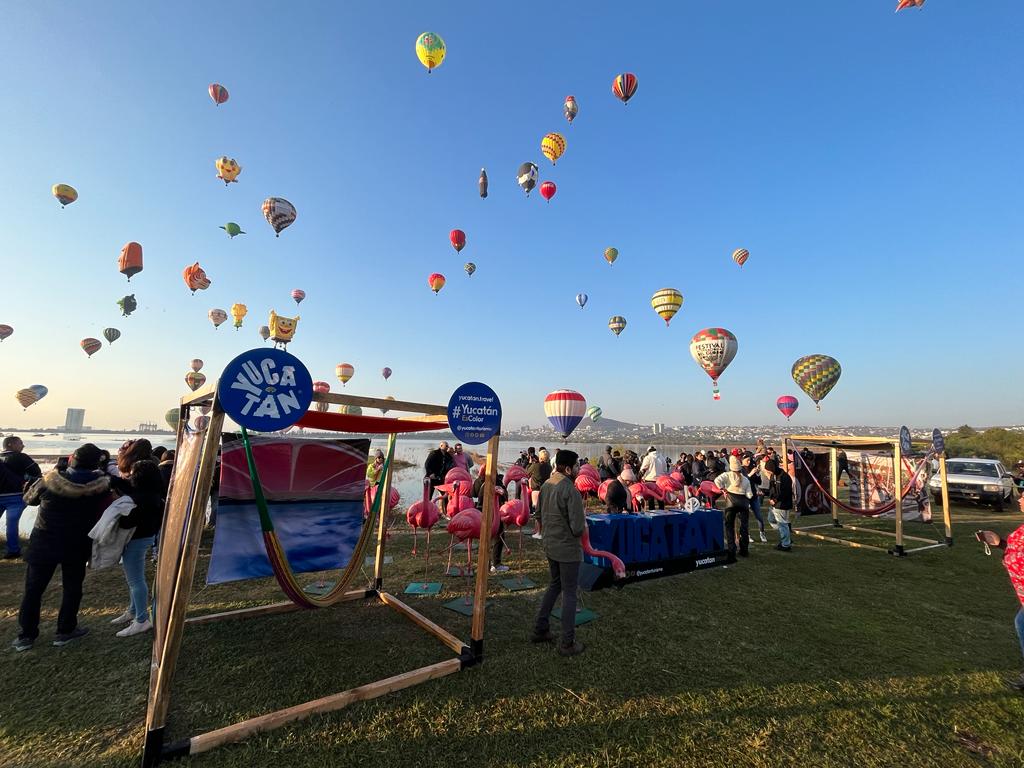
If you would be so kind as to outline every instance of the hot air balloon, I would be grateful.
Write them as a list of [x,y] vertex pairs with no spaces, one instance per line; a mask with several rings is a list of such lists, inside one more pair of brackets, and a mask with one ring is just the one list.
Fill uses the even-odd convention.
[[136,274],[143,271],[143,255],[142,246],[136,242],[129,242],[122,248],[119,259],[119,271],[127,277],[128,281]]
[[540,185],[540,194],[546,201],[550,202],[550,199],[555,195],[557,188],[554,182],[546,181]]
[[269,316],[269,321],[268,325],[272,339],[275,343],[275,347],[280,348],[286,348],[288,343],[292,341],[297,330],[297,325],[301,316],[289,317],[278,315],[275,310],[271,310]]
[[339,406],[339,413],[348,415],[361,416],[362,414],[362,410],[360,406],[354,405],[343,405],[345,404]]
[[827,355],[819,354],[812,354],[800,358],[793,364],[791,373],[794,380],[815,403],[820,412],[820,401],[826,397],[838,381],[841,375],[841,366],[837,360]]
[[12,326],[4,324],[0,324],[0,342],[9,337],[13,334],[14,330]]
[[592,422],[597,422],[601,417],[602,413],[602,409],[597,406],[590,406],[586,412],[586,416],[591,419]]
[[217,83],[209,84],[208,91],[210,96],[217,106],[226,102],[229,98],[228,90],[223,86]]
[[291,292],[291,296],[298,305],[306,298],[306,294],[304,290],[300,289],[293,289]]
[[571,124],[577,115],[578,113],[578,106],[574,96],[570,95],[566,97],[563,108],[564,114],[567,121]]
[[466,235],[462,230],[454,229],[450,233],[450,241],[453,248],[459,253],[466,246]]
[[468,276],[472,276],[472,274],[476,271],[476,267],[475,263],[471,262],[467,262],[464,266],[464,270],[465,270]]
[[297,217],[297,212],[294,206],[288,201],[282,198],[271,197],[264,200],[262,207],[263,215],[273,228],[277,236],[286,228],[292,224]]
[[218,172],[217,177],[225,182],[226,187],[230,183],[237,182],[237,177],[243,168],[234,159],[222,156],[215,161],[215,166]]
[[618,337],[621,332],[623,331],[627,324],[627,322],[625,318],[621,316],[614,316],[609,319],[608,324],[609,329]]
[[335,372],[336,376],[344,386],[354,375],[355,369],[350,363],[341,363],[336,366]]
[[897,13],[908,8],[917,7],[923,7],[926,0],[898,0],[898,4],[896,10]]
[[562,389],[550,393],[545,397],[544,406],[545,414],[556,431],[566,440],[583,418],[587,409],[585,398],[579,393],[572,390]]
[[183,271],[183,279],[189,289],[194,293],[198,290],[205,290],[211,285],[211,281],[207,277],[205,272],[201,267],[197,261],[194,264],[186,267]]
[[123,297],[117,301],[117,305],[120,307],[123,316],[127,317],[128,316],[137,309],[137,303],[133,293]]
[[671,320],[679,310],[683,303],[683,296],[677,289],[671,288],[663,288],[654,293],[651,300],[652,307],[665,322],[668,328]]
[[[391,401],[395,401],[395,397],[389,395],[382,398],[385,400]],[[391,409],[385,408],[380,408],[382,415],[386,415],[389,411]]]
[[723,328],[706,328],[696,333],[690,341],[690,353],[693,358],[708,374],[712,378],[713,386],[713,399],[719,400],[718,379],[734,358],[738,350],[738,341],[732,333]]
[[247,308],[245,304],[240,303],[236,303],[232,305],[230,312],[233,319],[236,330],[242,326],[243,320],[247,313]]
[[264,342],[270,337],[271,333],[269,326],[263,325],[258,328],[258,334]]
[[102,342],[94,338],[89,337],[81,340],[80,345],[89,358],[102,347]]
[[74,202],[78,199],[78,194],[74,187],[66,184],[54,184],[51,191],[54,197],[60,202],[63,207]]
[[193,391],[195,391],[206,383],[206,377],[203,373],[196,371],[191,371],[185,375],[185,384]]
[[195,418],[194,425],[194,429],[199,432],[205,430],[209,424],[210,420],[210,417],[206,415],[201,415]]
[[121,336],[121,332],[117,329],[112,327],[104,328],[103,334],[108,343],[112,344],[114,342]]
[[488,195],[488,179],[486,170],[482,167],[478,183],[480,198],[486,198]]
[[[318,393],[325,394],[330,392],[330,386],[328,382],[320,381],[313,382],[313,389],[314,393]],[[315,401],[313,404],[315,409],[319,412],[328,412],[330,404],[326,402]]]
[[164,415],[165,421],[172,430],[177,430],[178,424],[180,420],[180,408],[171,408]]
[[27,409],[31,405],[38,401],[39,397],[36,392],[29,388],[25,388],[17,391],[15,395],[16,400],[22,405],[23,409]]
[[221,323],[226,321],[228,314],[224,309],[214,308],[208,311],[208,317],[217,329]]
[[631,73],[624,73],[619,75],[614,79],[612,87],[613,94],[624,103],[627,103],[637,90],[638,82],[637,77]]
[[446,48],[443,39],[435,33],[429,32],[424,32],[417,38],[415,46],[416,54],[421,64],[427,68],[429,73],[435,68],[440,66],[443,62],[446,55]]
[[576,295],[576,302],[582,310],[584,308],[588,300],[588,295],[584,293],[580,293]]
[[196,358],[190,361],[190,367],[193,372],[198,372],[202,369],[204,365],[204,361],[200,359]]
[[542,138],[541,145],[542,154],[555,165],[558,159],[563,155],[567,145],[564,136],[558,133],[549,133]]
[[619,253],[617,249],[618,248],[610,247],[605,249],[604,253],[604,257],[607,262],[611,265],[615,262],[618,257]]
[[790,417],[796,412],[799,406],[799,402],[796,397],[786,395],[778,397],[776,405],[778,409],[786,418],[789,422]]
[[749,251],[743,247],[733,251],[732,258],[741,268],[750,256]]
[[517,174],[517,182],[527,195],[533,190],[536,185],[538,177],[538,169],[535,163],[529,162],[524,162],[519,168]]
[[382,375],[385,380],[389,379],[393,372],[390,367],[384,367],[381,372]]
[[33,391],[37,394],[37,399],[41,399],[48,394],[48,389],[45,385],[34,384],[30,385],[29,389]]
[[436,294],[444,287],[446,280],[443,274],[437,273],[432,273],[428,278],[428,284],[431,289]]
[[238,224],[234,222],[228,222],[224,225],[220,226],[221,229],[225,230],[229,237],[233,239],[236,236],[242,234],[246,234],[246,232],[242,230]]

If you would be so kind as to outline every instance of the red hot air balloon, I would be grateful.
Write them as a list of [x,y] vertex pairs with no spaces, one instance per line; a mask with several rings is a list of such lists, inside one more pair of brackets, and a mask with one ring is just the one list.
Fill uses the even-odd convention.
[[624,73],[617,76],[613,81],[612,90],[614,95],[626,104],[635,93],[638,86],[638,81],[636,75],[629,73]]
[[208,91],[210,96],[217,106],[226,102],[229,98],[228,90],[223,86],[217,83],[209,84]]
[[[328,382],[320,381],[313,382],[313,389],[314,393],[318,393],[325,394],[330,392],[330,385]],[[313,403],[315,409],[319,412],[328,412],[331,403],[317,401]]]
[[131,277],[143,270],[143,253],[142,246],[136,242],[129,242],[122,248],[119,260],[119,271],[127,277],[129,282]]
[[443,274],[437,273],[432,273],[428,278],[428,284],[432,291],[436,294],[444,287],[446,280]]
[[301,289],[295,289],[291,291],[291,297],[295,300],[296,304],[300,304],[306,297],[305,291]]
[[787,396],[782,396],[777,399],[777,408],[786,418],[789,422],[790,417],[796,412],[799,406],[799,402],[796,397],[785,395]]
[[557,188],[554,182],[546,181],[540,185],[540,194],[545,200],[549,202],[551,198],[556,194]]
[[91,337],[83,339],[80,343],[80,345],[89,358],[102,347],[102,343],[97,339]]
[[450,233],[450,242],[457,252],[460,252],[466,246],[466,235],[461,229],[453,229]]

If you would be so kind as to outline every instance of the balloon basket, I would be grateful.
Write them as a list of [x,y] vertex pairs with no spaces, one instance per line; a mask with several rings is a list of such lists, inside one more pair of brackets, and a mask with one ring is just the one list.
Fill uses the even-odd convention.
[[514,592],[536,588],[537,584],[527,577],[523,577],[521,578],[513,578],[501,580],[500,585],[509,591]]
[[[468,617],[473,615],[474,607],[474,600],[472,596],[468,597],[461,597],[443,604],[442,607]],[[484,608],[486,609],[487,605],[485,602]]]
[[410,582],[404,590],[404,594],[411,595],[437,595],[443,587],[442,583],[438,582]]
[[[579,626],[598,619],[599,615],[587,607],[576,612],[575,621],[575,626]],[[551,613],[551,617],[557,621],[561,621],[561,607],[554,609]]]
[[333,589],[335,582],[321,580],[305,586],[303,590],[306,594],[318,596],[322,596],[328,593]]

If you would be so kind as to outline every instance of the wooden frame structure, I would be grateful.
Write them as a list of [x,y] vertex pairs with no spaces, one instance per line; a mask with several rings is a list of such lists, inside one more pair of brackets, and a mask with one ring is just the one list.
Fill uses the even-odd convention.
[[[440,641],[455,654],[454,658],[406,672],[171,743],[165,742],[172,686],[185,628],[190,625],[284,613],[304,609],[295,603],[285,602],[186,618],[213,474],[225,416],[217,397],[216,381],[181,399],[174,478],[164,514],[164,526],[154,588],[156,615],[142,765],[147,768],[170,758],[197,754],[314,715],[335,711],[356,702],[368,700],[482,663],[491,525],[494,513],[494,490],[500,434],[488,440],[485,469],[486,476],[470,638],[466,643],[383,589],[388,506],[382,502],[377,520],[364,523],[377,526],[373,587],[346,592],[341,600],[377,599]],[[448,424],[446,406],[315,392],[314,402],[369,407],[414,414],[401,420]],[[203,433],[196,433],[186,428],[191,408],[210,407],[210,421]],[[392,477],[390,466],[377,491],[382,499],[389,499]]]
[[[839,520],[839,507],[835,502],[831,502],[832,522],[792,529],[792,533],[860,549],[867,549],[885,552],[900,557],[916,552],[952,546],[953,542],[946,471],[946,453],[939,454],[942,502],[945,530],[945,541],[909,535],[903,532],[902,498],[903,494],[902,461],[902,451],[899,438],[836,436],[791,435],[784,438],[782,454],[785,471],[789,472],[789,452],[791,441],[828,449],[830,457],[830,480],[829,493],[836,498],[838,494],[838,471],[837,454],[839,449],[851,449],[891,451],[894,458],[895,532],[846,524]],[[896,537],[895,546],[889,548],[826,535],[817,531],[828,528],[840,528],[860,533],[868,533]],[[924,544],[909,549],[905,548],[904,541],[920,542]]]

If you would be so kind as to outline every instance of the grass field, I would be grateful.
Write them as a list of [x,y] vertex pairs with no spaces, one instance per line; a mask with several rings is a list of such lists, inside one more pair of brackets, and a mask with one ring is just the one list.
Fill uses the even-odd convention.
[[[1022,515],[956,508],[956,546],[899,559],[798,537],[792,554],[755,544],[750,559],[733,566],[636,584],[583,597],[601,618],[579,630],[588,652],[571,660],[525,642],[541,590],[513,594],[491,589],[484,665],[177,763],[214,768],[364,766],[709,766],[1024,766],[1024,697],[1005,688],[1001,679],[1019,672],[1022,663],[1012,623],[1017,604],[998,558],[987,558],[970,534],[981,526],[1007,533],[1022,522]],[[170,741],[451,657],[446,648],[385,607],[352,602],[333,609],[190,627],[185,637],[168,727]],[[42,636],[32,652],[3,651],[0,666],[0,766],[89,767],[137,765],[141,753],[151,636],[117,639],[109,621],[127,605],[122,572],[117,568],[88,575],[81,622],[92,630],[86,639],[60,650],[49,645],[60,591],[51,587],[44,605]],[[193,603],[193,613],[227,610],[281,599],[273,580],[207,587],[202,583],[211,539],[206,538]],[[0,561],[0,637],[13,639],[25,565]],[[409,556],[410,536],[400,528],[391,539],[386,588],[396,592],[423,573],[421,560]],[[440,598],[412,598],[415,608],[467,639],[470,621],[440,606],[469,587],[450,577]],[[535,582],[547,582],[537,541],[527,539],[525,568]],[[941,535],[941,527],[908,524],[907,533]],[[436,577],[444,565],[440,555],[431,562]]]

